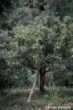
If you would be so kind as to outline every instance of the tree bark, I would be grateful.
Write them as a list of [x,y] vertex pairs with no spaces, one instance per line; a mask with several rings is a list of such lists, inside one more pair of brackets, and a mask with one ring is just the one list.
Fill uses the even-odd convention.
[[42,91],[44,91],[45,79],[46,69],[43,67],[41,67],[39,73],[40,71],[40,91],[44,92]]
[[44,91],[44,87],[45,81],[45,72],[44,74],[40,73],[40,91]]
[[29,7],[32,8],[33,8],[33,0],[29,0]]

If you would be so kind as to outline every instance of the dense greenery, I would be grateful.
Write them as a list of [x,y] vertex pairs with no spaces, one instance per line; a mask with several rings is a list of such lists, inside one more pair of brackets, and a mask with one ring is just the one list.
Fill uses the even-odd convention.
[[[65,105],[73,106],[73,0],[0,0],[0,110],[23,110],[23,109],[27,110],[28,108],[32,110],[43,110],[39,108],[44,108],[44,106],[50,104],[50,102],[54,105]],[[27,103],[29,98],[31,103],[28,106]],[[32,87],[32,91],[30,92],[30,91]],[[30,93],[31,98],[29,96]],[[31,108],[28,107],[30,106]]]
[[42,90],[44,87],[44,81],[48,87],[48,85],[54,86],[52,85],[60,86],[73,87],[73,42],[73,18],[72,13],[73,9],[72,4],[73,6],[73,1],[71,0],[51,0],[53,1],[47,0],[34,0],[36,1],[30,0],[16,0],[18,1],[10,0],[1,0],[0,3],[1,7],[0,8],[0,20],[1,18],[0,27],[0,84],[0,88],[10,87],[14,86],[23,85],[28,85],[25,83],[31,84],[33,83],[34,75],[36,70],[39,74],[40,76],[40,89]]

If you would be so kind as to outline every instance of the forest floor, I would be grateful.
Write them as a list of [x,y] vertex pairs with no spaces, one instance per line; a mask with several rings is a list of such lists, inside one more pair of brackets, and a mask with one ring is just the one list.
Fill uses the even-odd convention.
[[[67,107],[65,106],[71,107],[71,110],[73,110],[73,89],[71,88],[54,88],[46,89],[45,92],[41,93],[36,89],[34,94],[33,95],[32,100],[30,104],[31,105],[27,104],[27,100],[29,95],[30,90],[28,90],[28,91],[22,88],[17,89],[19,88],[15,89],[13,89],[11,93],[6,97],[2,100],[0,102],[0,110],[50,110],[45,108],[45,107],[49,105],[47,104],[50,104],[56,106],[63,106]],[[4,94],[3,98],[5,96]],[[2,97],[0,98],[1,100],[2,98]],[[61,110],[63,110],[62,108]]]

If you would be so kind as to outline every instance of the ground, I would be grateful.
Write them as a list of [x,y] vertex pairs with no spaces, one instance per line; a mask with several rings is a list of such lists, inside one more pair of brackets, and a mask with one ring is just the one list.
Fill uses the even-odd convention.
[[[16,88],[18,89],[12,89],[11,93],[1,101],[0,102],[0,110],[46,110],[45,107],[49,105],[49,104],[57,106],[70,106],[72,109],[73,105],[73,89],[71,88],[54,88],[46,89],[42,94],[37,90],[39,89],[36,89],[34,94],[33,95],[32,100],[30,104],[27,104],[27,100],[29,95],[30,90],[26,90],[23,88],[18,88],[20,89]],[[6,93],[4,96],[0,98],[1,99],[6,95]]]

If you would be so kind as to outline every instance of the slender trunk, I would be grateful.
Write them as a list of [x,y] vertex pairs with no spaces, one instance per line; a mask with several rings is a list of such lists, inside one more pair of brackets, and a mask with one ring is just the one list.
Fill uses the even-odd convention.
[[42,69],[41,67],[39,73],[40,71],[40,91],[44,91],[45,79],[45,75],[46,73],[45,68],[42,67]]
[[43,73],[40,73],[40,91],[44,91],[44,87],[45,81],[45,73],[41,74]]
[[32,8],[33,8],[33,0],[29,0],[29,7]]

